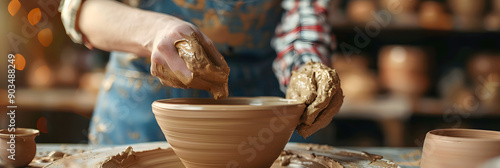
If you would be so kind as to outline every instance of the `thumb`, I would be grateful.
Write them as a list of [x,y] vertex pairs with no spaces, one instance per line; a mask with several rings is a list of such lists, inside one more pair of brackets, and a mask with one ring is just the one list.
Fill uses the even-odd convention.
[[174,45],[174,42],[170,42],[169,44],[164,44],[159,46],[158,49],[165,59],[166,60],[164,60],[169,69],[180,79],[187,79],[191,78],[191,72],[188,68],[184,60],[180,57],[178,52]]

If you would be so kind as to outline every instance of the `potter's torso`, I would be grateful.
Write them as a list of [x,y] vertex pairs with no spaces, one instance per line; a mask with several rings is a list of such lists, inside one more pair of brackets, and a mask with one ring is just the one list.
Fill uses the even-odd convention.
[[274,52],[270,45],[270,40],[274,34],[275,26],[279,23],[282,12],[280,5],[280,0],[141,0],[137,5],[137,7],[148,10],[169,14],[190,22],[194,24],[214,42],[221,53],[227,57],[243,57],[258,58],[275,56]]
[[[279,89],[279,85],[271,68],[271,64],[276,55],[270,45],[270,40],[274,34],[274,30],[280,19],[282,11],[279,0],[249,0],[245,1],[229,0],[138,0],[120,0],[128,4],[147,10],[169,14],[193,23],[214,42],[219,51],[225,56],[227,62],[231,69],[229,76],[229,96],[278,96],[283,97],[283,93]],[[163,135],[156,122],[151,109],[151,102],[160,99],[182,97],[212,97],[207,91],[192,89],[180,89],[162,86],[158,79],[150,75],[150,63],[149,59],[122,52],[112,52],[108,64],[103,86],[100,91],[90,126],[89,140],[96,144],[126,144],[150,141],[164,141]]]

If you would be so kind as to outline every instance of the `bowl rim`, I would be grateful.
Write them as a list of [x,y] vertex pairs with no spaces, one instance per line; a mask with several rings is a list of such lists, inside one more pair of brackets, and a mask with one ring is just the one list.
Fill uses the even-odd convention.
[[497,134],[500,136],[500,131],[488,130],[474,129],[454,128],[446,128],[444,129],[437,129],[429,131],[426,136],[426,139],[429,138],[436,140],[450,141],[467,142],[467,141],[472,142],[495,142],[500,143],[500,138],[499,139],[489,138],[480,138],[462,137],[450,136],[437,134],[437,132],[445,132],[456,131],[475,132],[485,134]]
[[195,107],[193,104],[177,102],[176,101],[196,100],[200,100],[219,101],[212,98],[179,98],[163,99],[157,100],[152,103],[152,107],[161,109],[184,110],[194,111],[205,110],[218,110],[222,111],[229,110],[233,111],[237,109],[238,111],[247,110],[264,109],[284,107],[300,105],[304,103],[294,99],[288,99],[280,97],[264,96],[259,97],[228,97],[221,100],[232,100],[245,99],[266,100],[270,101],[283,102],[283,103],[270,104],[266,105],[247,105],[249,104],[241,105],[231,105],[209,104],[197,104]]
[[23,133],[13,133],[9,132],[7,128],[5,129],[0,129],[0,137],[3,138],[10,138],[10,135],[13,134],[17,137],[23,137],[34,136],[38,136],[40,134],[39,130],[30,128],[15,128],[16,131],[15,132],[19,131],[23,131]]

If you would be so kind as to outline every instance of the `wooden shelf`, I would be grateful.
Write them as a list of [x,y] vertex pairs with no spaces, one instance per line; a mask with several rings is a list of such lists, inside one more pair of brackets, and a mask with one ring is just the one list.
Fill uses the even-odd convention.
[[[25,110],[41,110],[50,111],[71,112],[91,114],[93,110],[95,104],[96,98],[95,94],[90,93],[76,89],[18,89],[15,94],[16,98],[16,102],[15,105]],[[1,102],[1,106],[7,106],[6,102]]]

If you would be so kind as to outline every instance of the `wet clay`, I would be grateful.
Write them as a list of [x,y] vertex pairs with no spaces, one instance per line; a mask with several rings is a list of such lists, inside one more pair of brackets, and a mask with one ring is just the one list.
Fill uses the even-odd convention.
[[35,157],[32,161],[32,162],[37,163],[47,163],[55,161],[61,159],[65,157],[71,156],[71,154],[66,153],[59,151],[52,151],[46,156]]
[[180,56],[186,64],[187,68],[191,71],[191,75],[187,77],[180,72],[174,72],[162,65],[156,66],[157,72],[159,73],[152,73],[152,75],[157,76],[164,85],[179,88],[193,88],[206,90],[212,93],[215,99],[224,98],[228,96],[228,77],[230,69],[226,63],[223,57],[214,47],[199,39],[199,38],[194,32],[190,35],[182,35],[183,39],[175,41],[173,45],[175,46]]
[[127,165],[137,161],[138,159],[138,157],[133,150],[133,148],[129,146],[122,152],[117,155],[111,157],[106,160],[106,161],[100,166],[104,168],[108,168],[125,167],[126,164]]
[[[125,146],[93,150],[63,158],[48,164],[44,167],[49,168],[84,167],[137,167],[160,168],[168,167],[169,168],[185,168],[185,167],[169,143],[165,142],[158,142],[154,143],[135,144],[131,147]],[[346,168],[381,167],[386,168],[396,167],[398,165],[386,159],[377,159],[371,163],[368,158],[361,152],[353,151],[324,145],[293,143],[288,143],[284,151],[280,150],[273,161],[271,168],[302,167],[311,167],[312,164],[318,167],[332,167],[340,165]],[[281,166],[287,164],[285,159],[281,157],[290,156],[290,161],[287,166]],[[206,167],[202,165],[191,165],[188,167]],[[252,167],[242,163],[238,167]],[[201,152],[195,152],[190,155],[196,155]],[[314,163],[310,160],[316,160]],[[331,166],[327,163],[333,163]],[[270,167],[268,166],[259,166],[262,167]]]
[[303,137],[307,137],[309,136],[318,130],[325,127],[329,124],[333,117],[339,110],[343,102],[343,93],[340,84],[340,80],[335,70],[330,68],[323,64],[310,61],[296,71],[293,71],[286,94],[286,99],[295,99],[304,102],[307,106],[300,120],[300,123],[297,128],[298,133]]
[[[271,167],[272,168],[298,167],[319,168],[354,168],[371,166],[389,168],[398,167],[394,163],[382,160],[382,156],[372,154],[364,152],[350,152],[342,150],[334,151],[333,147],[324,145],[308,144],[297,144],[289,149],[284,149]],[[161,149],[159,148],[155,148],[151,150],[135,151],[131,147],[126,147],[128,148],[119,153],[108,157],[103,161],[99,162],[95,167],[109,168],[122,167],[158,167],[181,168],[185,168],[181,161],[173,151],[172,148]],[[360,160],[364,160],[364,164],[359,163]],[[366,160],[374,160],[367,163]],[[240,165],[240,167],[244,167],[247,165]]]
[[284,150],[281,154],[277,161],[279,161],[281,166],[289,166],[293,167],[298,166],[306,166],[305,162],[306,163],[308,168],[345,168],[340,163],[329,157],[321,155],[317,155],[314,153],[307,153],[298,151],[288,150]]
[[175,154],[171,148],[164,149],[158,148],[150,150],[136,152],[130,146],[122,152],[116,155],[112,156],[108,158],[99,165],[100,168],[107,168],[130,167],[135,167],[139,168],[146,167],[164,167],[179,168],[184,167],[179,158]]
[[363,151],[360,153],[355,153],[342,151],[337,154],[349,157],[359,157],[364,158],[370,161],[371,164],[377,160],[383,159],[383,157],[381,155],[371,154],[367,152]]

